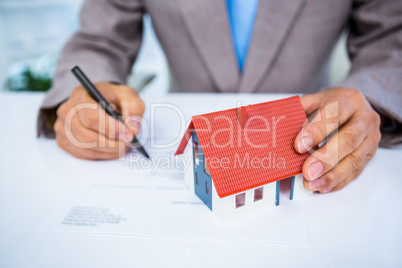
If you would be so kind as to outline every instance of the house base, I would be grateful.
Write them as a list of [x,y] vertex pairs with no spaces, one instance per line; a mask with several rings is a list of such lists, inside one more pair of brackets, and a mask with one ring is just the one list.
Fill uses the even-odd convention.
[[[224,222],[230,222],[276,206],[280,205],[280,190],[282,181],[273,182],[238,194],[220,198],[217,193],[213,180],[212,180],[209,194],[212,194],[212,206],[209,202],[205,205],[211,206],[214,214]],[[289,179],[292,180],[288,199],[293,200],[293,199],[300,200],[305,197],[311,195],[312,193],[304,188],[303,183],[303,174],[299,174]],[[190,164],[184,174],[186,186],[190,188],[191,191],[195,192],[195,166],[194,161],[190,161]],[[183,153],[184,153],[183,157],[187,160],[193,158],[193,146],[189,143],[188,143]],[[244,205],[240,206],[236,206],[236,196],[244,193]],[[260,199],[256,198],[256,189],[259,189]]]

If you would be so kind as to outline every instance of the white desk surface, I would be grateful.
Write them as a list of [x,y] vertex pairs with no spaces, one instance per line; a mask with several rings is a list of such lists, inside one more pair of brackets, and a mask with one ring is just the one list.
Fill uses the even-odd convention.
[[[144,238],[130,236],[90,235],[39,231],[41,225],[66,195],[76,181],[92,174],[91,169],[98,163],[74,159],[57,147],[54,141],[36,137],[36,119],[39,106],[44,94],[24,94],[0,93],[0,119],[1,125],[0,154],[0,267],[402,267],[402,203],[400,195],[402,187],[402,148],[380,149],[360,177],[340,192],[324,195],[316,194],[302,201],[302,213],[307,226],[309,241],[309,246],[286,246],[282,245],[234,243],[216,240],[183,240]],[[261,102],[283,97],[286,95],[211,95],[203,94],[193,95],[192,102],[185,96],[176,94],[153,98],[145,96],[147,104],[160,101],[176,104],[184,110],[188,119],[192,115],[236,106],[237,100],[242,100],[244,104]],[[72,177],[62,179],[58,174],[68,169]]]

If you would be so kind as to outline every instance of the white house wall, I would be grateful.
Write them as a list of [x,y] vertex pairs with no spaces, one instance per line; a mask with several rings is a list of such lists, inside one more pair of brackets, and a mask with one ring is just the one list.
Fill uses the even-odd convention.
[[227,196],[229,197],[220,198],[216,193],[215,187],[213,187],[213,200],[212,198],[213,206],[213,211],[219,218],[225,222],[230,222],[247,216],[255,213],[275,206],[276,188],[276,183],[274,182],[257,188],[263,187],[263,199],[256,202],[254,202],[254,189],[248,190],[246,192],[245,206],[238,208],[235,207],[235,195]]
[[224,198],[220,198],[217,193],[213,180],[212,181],[212,210],[215,215],[220,219],[225,222],[225,209],[224,202],[225,202]]
[[183,153],[182,156],[185,160],[185,162],[189,161],[191,163],[190,164],[187,169],[184,173],[184,177],[186,186],[190,188],[190,190],[194,192],[194,165],[193,152],[193,148],[192,150],[193,143],[189,141],[187,144]]
[[303,185],[303,174],[300,174],[295,176],[295,180],[293,196],[293,200],[296,201],[301,199],[307,196],[309,196],[313,194],[313,192],[306,190]]

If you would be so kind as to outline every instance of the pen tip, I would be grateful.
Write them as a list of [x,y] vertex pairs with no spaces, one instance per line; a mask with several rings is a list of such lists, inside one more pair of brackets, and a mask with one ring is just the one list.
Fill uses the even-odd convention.
[[148,154],[143,147],[140,147],[136,149],[142,154],[142,155],[148,159],[150,159],[149,155]]
[[131,144],[135,145],[134,149],[135,148],[144,156],[148,159],[150,159],[149,155],[148,154],[138,141],[135,136],[131,143]]

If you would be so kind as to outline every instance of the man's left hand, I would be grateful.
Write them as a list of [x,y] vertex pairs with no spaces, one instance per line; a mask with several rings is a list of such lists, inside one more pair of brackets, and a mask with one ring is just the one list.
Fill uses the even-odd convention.
[[[336,88],[304,96],[300,99],[307,115],[317,112],[311,122],[306,124],[297,136],[295,140],[294,147],[298,153],[312,152],[311,156],[307,158],[303,166],[303,172],[304,178],[303,183],[305,188],[312,191],[317,191],[321,193],[326,193],[340,190],[353,180],[360,174],[367,163],[374,155],[378,148],[378,145],[381,138],[380,127],[380,116],[372,107],[363,94],[359,90],[348,88]],[[318,149],[316,147],[328,137],[328,141]]]

